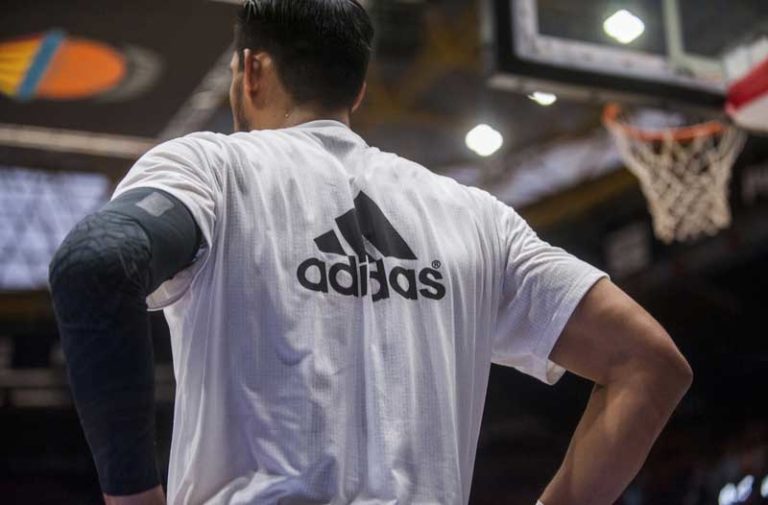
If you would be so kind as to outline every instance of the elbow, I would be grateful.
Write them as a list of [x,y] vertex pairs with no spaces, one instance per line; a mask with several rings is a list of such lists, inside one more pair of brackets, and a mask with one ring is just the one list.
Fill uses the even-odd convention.
[[98,267],[97,263],[90,256],[87,249],[84,249],[77,244],[70,241],[68,237],[55,253],[49,264],[48,279],[49,287],[54,303],[58,301],[64,296],[71,296],[73,291],[86,294],[92,286],[85,285],[94,278],[94,269]]
[[89,234],[86,227],[81,225],[89,219],[87,218],[71,231],[59,246],[49,263],[48,274],[49,289],[55,300],[58,295],[74,283],[80,283],[91,278],[89,271],[94,265],[90,252],[98,249],[94,247],[88,247]]
[[49,263],[48,272],[48,287],[52,297],[54,304],[64,288],[68,284],[66,280],[67,274],[67,257],[64,245],[62,245],[56,252]]
[[95,296],[97,286],[92,281],[99,276],[93,271],[98,265],[88,256],[87,251],[82,249],[68,237],[55,253],[49,264],[48,283],[53,308],[57,322],[60,328],[60,334],[63,340],[67,332],[61,331],[64,325],[74,322],[94,310],[89,304]]
[[659,357],[657,366],[663,374],[665,379],[684,393],[692,386],[694,373],[690,364],[674,343],[671,337],[667,334],[664,342],[668,344],[657,350]]
[[694,373],[690,364],[669,338],[670,345],[656,351],[656,355],[649,363],[649,368],[656,378],[656,382],[662,384],[664,389],[672,396],[680,398],[689,390],[693,383]]
[[648,345],[639,348],[633,356],[627,362],[619,376],[625,380],[636,385],[641,385],[642,390],[661,401],[669,401],[677,403],[692,386],[694,374],[692,367],[666,332],[661,330],[647,340]]
[[687,391],[691,387],[694,377],[694,373],[692,368],[689,362],[685,358],[681,356],[683,370],[682,370],[685,388]]
[[665,380],[669,382],[671,386],[675,387],[681,394],[685,394],[690,388],[692,386],[694,373],[692,368],[687,360],[678,352],[677,354],[669,364],[664,374]]
[[689,390],[693,383],[694,377],[694,373],[692,368],[688,361],[681,355],[680,358],[681,359],[679,375],[680,375],[680,383],[685,393]]
[[60,285],[64,260],[61,247],[56,252],[50,261],[48,267],[48,286],[51,293],[55,295],[57,289]]
[[94,225],[95,215],[88,217],[74,228],[61,244],[49,264],[48,280],[54,310],[59,322],[71,320],[93,312],[113,299],[112,295],[116,289],[128,290],[132,285],[125,274],[125,262],[118,241],[110,242]]

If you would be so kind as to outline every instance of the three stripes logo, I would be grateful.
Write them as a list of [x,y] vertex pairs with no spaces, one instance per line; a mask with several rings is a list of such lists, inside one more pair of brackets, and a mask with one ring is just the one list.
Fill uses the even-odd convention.
[[312,257],[302,262],[297,269],[298,282],[306,289],[323,293],[335,292],[342,295],[360,297],[371,296],[374,302],[390,298],[394,293],[408,300],[416,300],[420,297],[437,300],[444,298],[447,288],[440,282],[444,277],[438,269],[441,263],[432,261],[433,268],[414,269],[398,264],[387,270],[384,258],[413,262],[419,260],[410,247],[373,200],[361,191],[354,201],[354,207],[334,220],[343,239],[354,253],[348,254],[334,228],[314,239],[319,250],[325,253],[346,257],[343,261],[329,264],[318,258]]

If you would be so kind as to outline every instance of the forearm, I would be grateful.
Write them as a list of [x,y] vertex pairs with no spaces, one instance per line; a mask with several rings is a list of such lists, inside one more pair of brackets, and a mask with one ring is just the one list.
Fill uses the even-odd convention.
[[615,381],[603,386],[595,386],[584,414],[575,432],[562,465],[540,500],[546,505],[608,505],[614,503],[639,471],[655,441],[690,384],[688,377],[639,372],[620,381]]

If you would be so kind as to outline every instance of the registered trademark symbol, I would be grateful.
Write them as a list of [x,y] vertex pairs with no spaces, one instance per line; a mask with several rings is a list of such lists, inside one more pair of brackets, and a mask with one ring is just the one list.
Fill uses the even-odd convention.
[[439,269],[441,266],[441,262],[437,260],[436,260],[432,262],[432,267],[435,269]]

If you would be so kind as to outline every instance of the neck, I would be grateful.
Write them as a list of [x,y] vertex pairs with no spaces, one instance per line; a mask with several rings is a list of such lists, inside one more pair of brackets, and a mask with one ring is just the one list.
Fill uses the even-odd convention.
[[324,111],[314,110],[310,108],[303,108],[297,107],[283,114],[281,127],[286,128],[317,120],[333,120],[341,122],[349,127],[350,124],[350,116],[349,112],[345,110],[335,111]]
[[286,104],[281,106],[272,106],[268,109],[251,115],[250,120],[247,124],[247,128],[260,130],[267,129],[277,129],[288,128],[316,120],[333,120],[341,122],[349,127],[350,123],[350,112],[344,109],[340,110],[332,111],[320,109],[308,106],[297,106],[290,104]]

